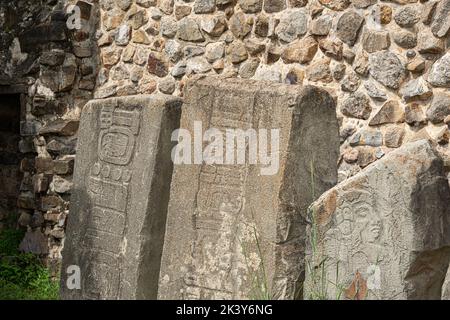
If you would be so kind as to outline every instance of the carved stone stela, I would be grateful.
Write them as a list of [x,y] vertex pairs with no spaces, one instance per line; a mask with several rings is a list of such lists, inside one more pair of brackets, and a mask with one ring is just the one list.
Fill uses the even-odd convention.
[[[337,175],[338,129],[333,100],[325,91],[312,87],[288,86],[265,82],[208,77],[194,79],[187,83],[180,127],[193,133],[194,121],[201,121],[204,131],[213,127],[224,133],[226,129],[256,129],[279,129],[279,170],[273,175],[260,175],[261,164],[251,164],[247,161],[243,164],[209,164],[175,165],[169,205],[165,241],[161,267],[158,299],[211,299],[280,298],[291,299],[301,297],[301,283],[303,279],[304,229],[304,215],[314,192],[303,192],[310,189],[310,166],[313,155],[316,159],[316,193],[320,194],[335,184]],[[273,149],[268,136],[268,153]]]
[[[139,134],[140,114],[138,110],[128,111],[122,110],[114,106],[103,106],[100,113],[100,133],[98,143],[98,161],[93,165],[89,176],[87,189],[92,205],[92,210],[87,219],[87,225],[82,244],[83,250],[86,255],[87,271],[83,279],[83,287],[86,288],[85,297],[94,299],[99,297],[114,298],[118,296],[119,290],[119,277],[115,274],[119,268],[119,262],[125,230],[130,180],[134,171],[130,170],[136,140],[135,136]],[[101,283],[95,280],[101,276]]]
[[442,285],[444,281],[450,255],[450,206],[450,191],[444,172],[442,163],[428,141],[422,140],[407,145],[391,153],[365,170],[325,193],[311,208],[311,214],[314,218],[308,233],[307,261],[305,290],[306,298],[351,299],[440,299]]
[[[74,189],[67,229],[67,237],[63,255],[63,273],[69,265],[78,265],[81,271],[81,290],[68,289],[63,275],[61,283],[62,297],[68,299],[115,299],[156,298],[157,278],[154,273],[158,274],[168,199],[159,196],[163,192],[168,193],[171,179],[172,167],[170,152],[172,145],[170,138],[171,133],[178,125],[181,102],[177,98],[162,96],[138,96],[93,101],[87,104],[83,110],[74,179]],[[157,206],[151,203],[152,198],[160,197],[160,202]]]

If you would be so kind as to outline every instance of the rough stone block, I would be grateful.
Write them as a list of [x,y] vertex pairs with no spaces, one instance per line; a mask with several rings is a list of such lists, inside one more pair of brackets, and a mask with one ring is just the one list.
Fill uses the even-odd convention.
[[[259,152],[271,157],[275,154],[279,159],[279,169],[264,173],[268,163],[263,161],[251,162],[250,157],[256,152],[246,152],[249,160],[240,162],[227,160],[228,164],[214,163],[208,158],[190,165],[176,164],[171,189],[158,295],[159,299],[227,299],[262,298],[291,299],[301,297],[304,264],[305,216],[307,208],[314,198],[335,184],[337,179],[337,162],[339,143],[338,126],[333,98],[325,91],[311,86],[305,87],[250,80],[201,77],[189,81],[185,88],[185,100],[180,127],[192,134],[200,121],[203,129],[215,128],[225,135],[225,129],[239,129],[251,133],[250,128],[259,138]],[[245,142],[233,139],[232,143],[239,151],[247,149]],[[193,140],[198,149],[202,137]],[[249,147],[257,145],[254,139]],[[262,134],[263,129],[267,129],[267,135]],[[274,139],[277,131],[279,139]]]
[[448,266],[450,254],[450,192],[442,161],[427,140],[419,140],[408,144],[390,153],[350,179],[346,180],[324,194],[310,207],[306,261],[305,297],[311,299],[440,299],[442,286]]
[[[156,298],[159,271],[167,209],[168,197],[173,165],[170,157],[172,144],[170,138],[172,131],[178,127],[181,102],[178,98],[160,95],[148,96],[142,95],[91,101],[85,106],[82,114],[74,173],[74,181],[64,249],[61,283],[61,298],[66,299],[151,299]],[[81,272],[81,290],[70,290],[66,285],[67,277],[66,270],[69,265],[78,265]]]

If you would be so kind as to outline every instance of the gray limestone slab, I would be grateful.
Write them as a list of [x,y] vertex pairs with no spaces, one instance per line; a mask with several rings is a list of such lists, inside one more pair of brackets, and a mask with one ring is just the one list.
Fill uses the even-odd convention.
[[[63,253],[63,263],[61,273],[61,299],[156,299],[159,270],[171,177],[173,166],[170,155],[173,144],[170,138],[173,131],[178,127],[181,108],[181,99],[160,95],[147,96],[141,95],[90,101],[83,109],[80,125],[74,173],[74,182]],[[66,285],[70,275],[65,272],[69,266],[78,266],[80,271],[80,289],[69,289]]]

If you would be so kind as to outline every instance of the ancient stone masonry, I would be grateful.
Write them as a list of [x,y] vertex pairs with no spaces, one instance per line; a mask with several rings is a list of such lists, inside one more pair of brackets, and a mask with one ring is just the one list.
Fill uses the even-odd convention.
[[160,259],[163,241],[169,191],[172,172],[172,164],[170,157],[172,146],[170,139],[172,132],[179,124],[181,101],[174,97],[158,95],[150,96],[144,95],[93,101],[86,105],[83,112],[77,148],[77,158],[68,224],[63,257],[63,272],[71,265],[80,266],[81,290],[70,290],[67,285],[67,277],[63,274],[61,282],[61,295],[65,299],[151,299],[156,297]]
[[[20,141],[15,141],[20,153],[18,159],[20,172],[17,176],[20,192],[17,199],[17,208],[9,211],[10,221],[16,222],[8,227],[19,227],[28,229],[20,248],[26,252],[32,252],[46,259],[52,271],[56,275],[59,269],[65,222],[68,211],[68,202],[72,185],[72,172],[75,155],[75,146],[80,112],[85,103],[91,99],[95,85],[99,62],[97,58],[97,49],[95,41],[95,33],[98,26],[98,6],[92,1],[53,0],[39,1],[25,0],[21,1],[0,1],[0,99],[4,102],[6,95],[16,95],[20,98],[17,106],[20,116]],[[76,4],[80,10],[79,28],[73,28],[68,24],[71,13],[67,6]],[[8,184],[12,187],[14,182],[9,180]]]
[[[0,198],[0,227],[19,227],[27,230],[21,250],[35,253],[46,259],[55,276],[59,269],[72,188],[72,178],[80,116],[83,108],[90,100],[162,93],[182,98],[188,81],[199,75],[269,81],[275,85],[273,90],[283,90],[279,85],[314,86],[325,90],[333,97],[338,124],[340,144],[337,182],[344,182],[405,144],[422,139],[433,140],[435,150],[442,157],[445,173],[450,177],[450,0],[167,0],[36,0],[0,1],[0,100],[13,95],[20,106],[20,135],[0,133],[0,149],[6,152],[3,157],[8,167],[0,168],[0,180],[9,182],[4,198]],[[281,124],[289,128],[291,122]],[[330,133],[326,139],[335,139]]]
[[[194,73],[265,80],[284,83],[322,86],[337,98],[337,110],[341,131],[341,156],[339,164],[339,181],[343,181],[404,143],[428,136],[440,144],[436,149],[444,156],[447,168],[450,163],[448,140],[449,109],[444,107],[436,109],[433,105],[449,95],[449,0],[431,1],[395,1],[303,0],[297,1],[275,0],[251,0],[221,1],[199,0],[118,1],[100,0],[102,21],[98,34],[103,65],[99,87],[100,95],[106,96],[159,92],[181,95],[186,82]],[[375,144],[367,144],[357,139],[368,133],[381,139]],[[385,107],[384,103],[398,103],[398,107]],[[381,111],[385,120],[373,120]]]
[[[279,154],[279,170],[270,175],[264,175],[259,171],[265,164],[251,165],[248,160],[242,164],[223,164],[209,163],[186,165],[175,165],[170,197],[165,241],[160,276],[159,299],[224,299],[263,298],[290,299],[302,297],[303,264],[305,231],[305,215],[307,207],[314,197],[335,184],[337,179],[338,127],[333,99],[326,91],[313,87],[290,86],[257,81],[203,77],[189,81],[185,88],[185,100],[180,127],[194,133],[195,121],[202,121],[204,131],[212,127],[217,130],[236,129],[246,130],[279,129],[279,152],[272,137],[266,150]],[[236,148],[247,148],[245,142]],[[259,140],[259,149],[265,143]]]
[[[405,145],[374,164],[368,166],[365,170],[328,191],[319,198],[311,207],[308,231],[305,294],[305,298],[352,299],[440,299],[450,257],[450,189],[443,169],[443,163],[428,140],[420,140]],[[444,298],[449,296],[444,287]]]

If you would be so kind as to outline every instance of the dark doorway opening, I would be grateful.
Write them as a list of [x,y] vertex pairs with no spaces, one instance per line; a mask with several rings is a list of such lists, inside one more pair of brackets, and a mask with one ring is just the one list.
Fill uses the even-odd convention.
[[21,108],[20,94],[2,94],[0,97],[0,228],[6,224],[10,217],[16,217],[17,205],[17,199],[19,194],[22,177],[20,170],[21,155],[19,150],[20,132]]

